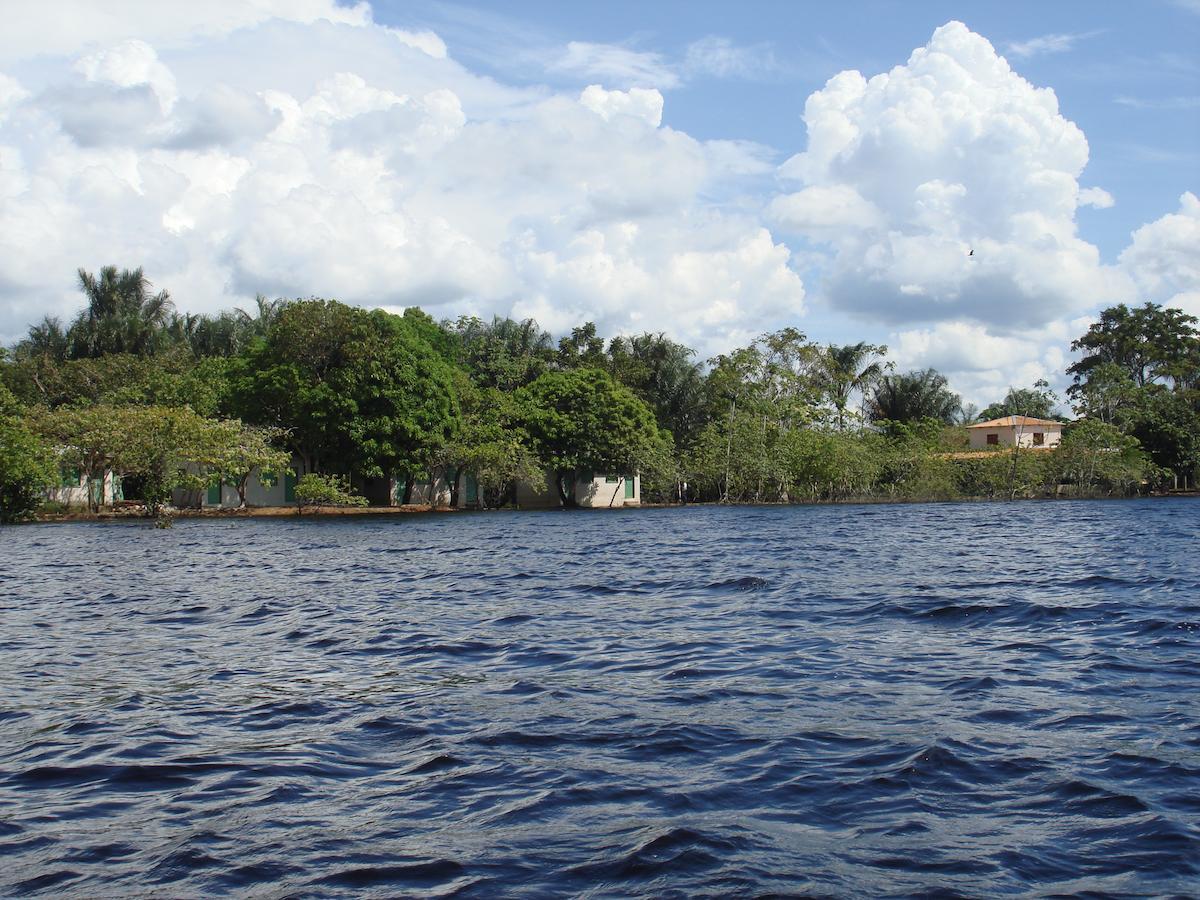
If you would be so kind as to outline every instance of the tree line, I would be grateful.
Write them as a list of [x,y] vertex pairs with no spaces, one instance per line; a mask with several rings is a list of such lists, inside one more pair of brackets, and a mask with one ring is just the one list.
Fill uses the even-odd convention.
[[546,480],[570,506],[576,478],[640,471],[645,500],[747,502],[976,496],[1127,492],[1194,473],[1200,462],[1200,336],[1194,316],[1152,304],[1112,307],[1072,345],[1081,358],[1069,368],[1071,401],[1083,416],[1055,453],[966,456],[966,424],[1012,414],[1054,417],[1059,402],[1044,383],[1012,390],[981,412],[965,407],[936,370],[895,371],[883,346],[818,344],[793,327],[765,334],[746,346],[705,361],[663,333],[603,338],[589,322],[556,341],[533,320],[461,318],[439,322],[415,307],[399,315],[324,299],[256,300],[255,308],[198,316],[178,312],[166,291],[155,291],[142,270],[109,268],[78,274],[85,305],[68,324],[48,317],[0,355],[0,516],[10,519],[32,512],[64,469],[91,479],[110,470],[122,476],[127,497],[137,496],[153,511],[178,488],[196,489],[218,481],[235,486],[243,500],[251,471],[276,480],[294,466],[312,495],[323,476],[337,496],[352,497],[385,476],[402,479],[407,503],[413,483],[435,475],[456,489],[462,473],[476,477],[485,506],[509,504],[518,483]]

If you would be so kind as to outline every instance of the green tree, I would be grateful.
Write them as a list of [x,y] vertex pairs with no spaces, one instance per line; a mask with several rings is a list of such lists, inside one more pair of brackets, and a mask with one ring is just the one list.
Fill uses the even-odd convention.
[[659,436],[652,412],[628,389],[616,383],[606,372],[596,369],[546,372],[517,395],[524,428],[540,461],[553,472],[555,484],[564,507],[577,506],[574,490],[576,480],[596,472],[625,472],[637,470],[658,452]]
[[101,268],[99,279],[82,268],[78,270],[79,284],[87,300],[87,306],[77,317],[68,332],[68,355],[74,358],[92,358],[111,353],[130,353],[138,355],[155,355],[172,341],[167,327],[171,320],[173,305],[167,292],[151,293],[151,284],[141,268],[118,271],[114,265]]
[[474,317],[460,317],[454,324],[446,326],[458,340],[458,364],[467,371],[479,387],[511,391],[529,384],[549,368],[554,358],[553,342],[550,334],[542,329],[532,318],[520,322],[495,316],[490,324]]
[[240,508],[246,508],[246,491],[250,477],[255,474],[262,485],[269,486],[290,472],[291,452],[277,448],[286,436],[281,430],[269,427],[248,426],[236,420],[226,420],[214,424],[204,458],[203,473],[213,482],[229,484],[237,490]]
[[1196,330],[1197,318],[1174,308],[1166,308],[1148,302],[1141,307],[1131,309],[1122,304],[1106,309],[1084,335],[1072,342],[1072,349],[1084,355],[1066,370],[1076,379],[1070,392],[1075,395],[1081,391],[1095,370],[1106,364],[1113,364],[1124,370],[1139,388],[1154,382],[1169,382],[1182,388],[1191,387],[1200,375],[1200,331]]
[[1040,381],[1032,388],[1010,388],[1002,401],[990,405],[977,415],[980,421],[987,421],[1013,415],[1047,419],[1054,418],[1058,399],[1045,381]]
[[556,363],[561,369],[605,368],[604,341],[597,333],[597,327],[592,321],[580,326],[573,328],[570,335],[560,340]]
[[51,452],[24,424],[18,416],[20,409],[13,395],[0,382],[0,523],[12,522],[30,516],[42,502],[43,492],[53,484],[57,473]]
[[1058,480],[1074,485],[1078,494],[1089,495],[1099,492],[1110,493],[1128,493],[1135,490],[1151,472],[1152,468],[1137,439],[1122,432],[1114,426],[1095,419],[1085,419],[1068,429],[1053,455],[1054,470]]
[[849,345],[829,345],[824,349],[821,368],[826,396],[835,409],[838,430],[844,430],[847,407],[855,391],[864,395],[884,376],[884,366],[876,357],[883,358],[887,352],[887,347],[872,345],[865,342]]
[[530,439],[523,426],[520,413],[511,395],[492,388],[480,389],[471,384],[465,373],[461,373],[457,392],[462,412],[462,426],[439,450],[434,459],[434,470],[441,472],[450,488],[450,505],[458,507],[460,478],[467,473],[476,478],[483,506],[499,506],[513,496],[518,482],[535,482],[544,475],[530,446]]
[[961,408],[961,398],[949,390],[946,378],[935,370],[929,369],[886,375],[879,380],[870,398],[869,411],[870,418],[877,422],[884,421],[905,423],[923,419],[932,419],[945,424],[954,424]]
[[453,392],[453,368],[415,332],[412,322],[380,310],[368,311],[325,299],[293,302],[281,312],[266,338],[243,358],[231,380],[231,410],[243,420],[287,430],[289,447],[303,460],[305,471],[332,471],[371,478],[398,473],[412,475],[428,471],[434,456],[459,427],[459,408]]

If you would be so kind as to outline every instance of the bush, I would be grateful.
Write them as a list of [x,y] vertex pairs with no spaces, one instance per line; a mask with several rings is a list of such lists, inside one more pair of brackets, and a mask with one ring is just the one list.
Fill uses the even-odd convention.
[[0,417],[0,523],[17,521],[31,516],[43,502],[43,491],[54,483],[57,473],[52,457],[46,447],[14,417]]
[[341,476],[310,473],[300,478],[295,488],[295,495],[298,511],[302,513],[304,507],[311,506],[367,507],[367,499],[352,492],[347,479]]

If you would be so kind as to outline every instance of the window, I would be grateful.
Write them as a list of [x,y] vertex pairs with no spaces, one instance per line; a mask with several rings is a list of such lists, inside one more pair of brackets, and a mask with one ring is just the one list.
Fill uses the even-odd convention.
[[1045,442],[1045,437],[1044,433],[1035,432],[1032,436],[1034,446],[1043,446]]
[[606,475],[606,483],[617,483],[619,480],[619,476],[615,475]]
[[61,478],[61,487],[79,487],[81,475],[80,469],[76,467],[62,469]]
[[987,445],[999,445],[999,435],[996,433],[990,433],[986,435],[986,441]]

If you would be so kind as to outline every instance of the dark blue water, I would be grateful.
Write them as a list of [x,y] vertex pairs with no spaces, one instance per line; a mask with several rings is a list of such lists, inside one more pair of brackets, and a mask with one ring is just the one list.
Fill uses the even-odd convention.
[[415,516],[382,519],[183,521],[167,532],[133,524],[31,526],[0,529],[0,895],[748,896],[775,893],[816,895],[1193,894],[1200,890],[1200,502],[1174,501],[755,508]]

